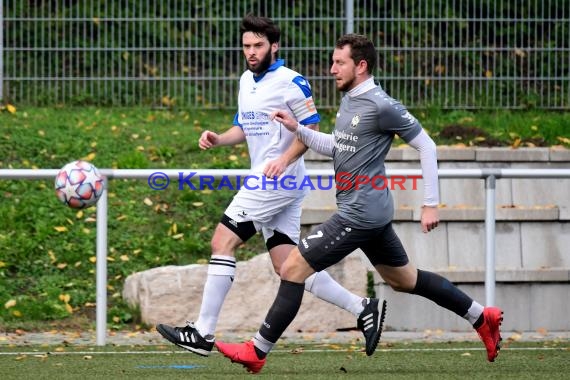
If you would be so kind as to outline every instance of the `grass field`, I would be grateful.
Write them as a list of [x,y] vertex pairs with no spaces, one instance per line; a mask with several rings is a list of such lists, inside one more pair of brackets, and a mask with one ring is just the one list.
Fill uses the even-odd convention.
[[[267,364],[257,377],[276,379],[436,379],[568,379],[570,372],[570,342],[514,342],[504,348],[496,362],[487,363],[481,344],[474,342],[424,343],[384,343],[372,357],[368,357],[356,346],[344,344],[326,344],[280,345],[269,355]],[[234,379],[250,377],[241,366],[232,363],[217,352],[206,359],[165,345],[155,346],[117,346],[113,347],[59,346],[38,346],[0,347],[1,379],[160,379]]]

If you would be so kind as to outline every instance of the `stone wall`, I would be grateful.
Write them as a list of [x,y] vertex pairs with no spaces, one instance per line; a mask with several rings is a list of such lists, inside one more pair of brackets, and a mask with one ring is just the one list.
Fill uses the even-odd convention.
[[[193,321],[197,319],[201,302],[203,286],[206,279],[207,265],[170,266],[151,269],[131,275],[126,279],[122,297],[129,303],[140,307],[143,321],[149,324],[165,323],[180,326],[184,325],[186,320]],[[274,272],[268,253],[264,253],[248,261],[238,262],[234,282],[222,309],[217,329],[218,333],[230,332],[253,332],[257,331],[273,301],[279,285],[279,278]],[[297,317],[289,327],[289,331],[306,332],[333,332],[339,329],[351,329],[356,327],[356,317],[348,312],[325,302],[305,292],[301,308]],[[346,260],[328,269],[331,276],[348,289],[358,295],[366,296],[367,274],[366,265],[358,255],[352,255]]]

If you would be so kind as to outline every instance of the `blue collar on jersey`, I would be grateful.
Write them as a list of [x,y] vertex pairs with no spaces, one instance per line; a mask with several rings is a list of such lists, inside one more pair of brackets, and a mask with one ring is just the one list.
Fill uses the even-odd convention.
[[269,72],[274,71],[285,64],[285,63],[284,59],[277,59],[266,71],[257,76],[254,73],[253,78],[256,83],[260,81],[265,75],[265,74]]

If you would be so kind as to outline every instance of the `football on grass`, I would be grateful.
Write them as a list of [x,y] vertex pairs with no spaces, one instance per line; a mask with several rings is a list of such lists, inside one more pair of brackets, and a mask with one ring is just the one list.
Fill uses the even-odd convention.
[[55,189],[58,199],[64,204],[75,209],[81,209],[92,206],[99,200],[104,188],[104,180],[99,171],[94,165],[86,161],[78,160],[66,164],[58,173],[55,180]]

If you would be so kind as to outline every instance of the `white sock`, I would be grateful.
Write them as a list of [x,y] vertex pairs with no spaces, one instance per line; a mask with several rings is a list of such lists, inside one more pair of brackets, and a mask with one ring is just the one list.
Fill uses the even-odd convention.
[[471,323],[471,325],[475,324],[475,323],[479,318],[483,312],[484,307],[478,303],[474,301],[473,300],[472,304],[468,310],[467,314],[463,317]]
[[317,297],[323,300],[338,306],[352,313],[357,317],[361,314],[364,309],[363,302],[364,298],[356,295],[350,292],[333,279],[326,271],[321,271],[315,273],[306,279],[305,284],[305,289]]
[[259,331],[258,331],[253,338],[254,346],[260,350],[266,353],[268,353],[271,351],[275,344],[267,340],[260,335]]
[[224,300],[232,285],[235,274],[236,261],[234,257],[221,255],[212,255],[208,268],[208,272],[206,282],[204,286],[202,301],[199,316],[194,324],[198,331],[203,337],[207,335],[214,335],[218,319]]

